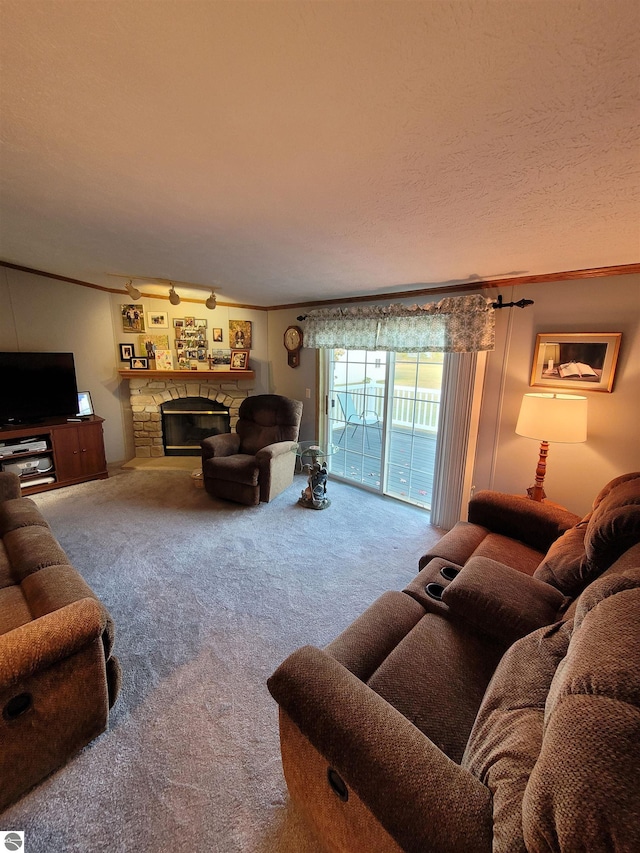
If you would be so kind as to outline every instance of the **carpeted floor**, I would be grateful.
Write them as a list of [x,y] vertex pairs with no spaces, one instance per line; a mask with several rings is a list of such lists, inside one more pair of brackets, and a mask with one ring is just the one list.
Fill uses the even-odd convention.
[[265,680],[290,651],[306,643],[324,646],[386,589],[400,589],[416,574],[418,558],[439,535],[422,510],[335,482],[328,484],[332,506],[320,512],[300,507],[296,501],[307,480],[302,475],[271,504],[250,508],[214,500],[196,486],[187,470],[119,470],[108,479],[41,494],[34,498],[69,557],[110,610],[117,626],[116,651],[124,671],[123,690],[112,712],[110,730],[0,816],[0,829],[24,830],[27,853],[126,851],[188,851],[224,853],[319,853],[319,848],[288,800],[280,763],[276,706],[267,690]]

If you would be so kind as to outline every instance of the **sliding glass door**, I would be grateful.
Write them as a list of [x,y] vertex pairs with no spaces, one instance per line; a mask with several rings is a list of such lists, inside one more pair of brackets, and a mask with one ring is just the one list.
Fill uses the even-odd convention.
[[429,508],[431,501],[439,416],[443,355],[428,353],[416,354],[336,350],[327,351],[327,403],[326,436],[338,449],[329,459],[329,469],[332,476]]

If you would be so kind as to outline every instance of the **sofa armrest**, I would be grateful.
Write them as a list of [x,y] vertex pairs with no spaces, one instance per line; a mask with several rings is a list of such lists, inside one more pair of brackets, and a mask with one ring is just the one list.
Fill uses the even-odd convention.
[[442,600],[449,608],[451,619],[461,618],[475,629],[509,645],[532,631],[556,621],[567,602],[566,598],[556,588],[503,564],[485,557],[472,557],[461,571],[445,588],[442,594]]
[[236,433],[223,433],[213,436],[207,437],[201,441],[202,456],[203,461],[210,458],[228,456],[238,453],[240,448],[240,436]]
[[0,472],[0,502],[12,499],[19,498],[21,495],[20,479],[17,474],[10,472]]
[[92,598],[84,598],[14,629],[0,636],[0,686],[6,687],[50,667],[57,662],[73,655],[100,637],[106,627],[106,617],[98,602]]
[[539,502],[523,496],[505,494],[488,490],[482,490],[475,494],[468,504],[468,518],[469,522],[483,526],[491,531],[521,541],[540,552],[546,552],[553,542],[568,529],[574,526],[581,520],[579,516],[564,509]]
[[304,735],[355,792],[403,850],[413,853],[424,850],[477,853],[491,850],[492,818],[490,792],[482,783],[450,759],[397,710],[324,651],[307,646],[292,653],[268,680],[268,687],[273,697]]
[[293,455],[297,442],[293,441],[282,441],[268,445],[261,449],[256,454],[256,460],[258,463],[265,462],[288,453]]

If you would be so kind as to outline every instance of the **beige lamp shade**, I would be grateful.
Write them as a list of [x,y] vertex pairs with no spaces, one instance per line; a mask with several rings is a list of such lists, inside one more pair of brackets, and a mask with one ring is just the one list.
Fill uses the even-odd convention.
[[515,431],[522,436],[548,442],[573,443],[587,441],[587,398],[583,396],[546,393],[529,393],[524,395]]

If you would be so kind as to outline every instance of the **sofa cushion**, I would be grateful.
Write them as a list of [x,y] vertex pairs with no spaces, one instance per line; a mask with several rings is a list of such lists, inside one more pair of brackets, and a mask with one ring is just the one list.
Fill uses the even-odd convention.
[[210,477],[219,480],[226,480],[245,485],[257,486],[258,480],[259,468],[253,455],[237,454],[227,457],[213,457],[203,462],[203,473],[205,477]]
[[11,564],[2,539],[0,539],[0,589],[15,583],[11,570]]
[[12,530],[22,527],[34,525],[49,528],[49,525],[41,514],[34,501],[29,498],[17,498],[0,503],[0,538]]
[[582,594],[576,610],[574,633],[565,659],[558,667],[547,698],[544,734],[541,751],[526,788],[523,801],[523,830],[528,849],[549,851],[580,850],[611,850],[628,851],[640,849],[640,788],[637,783],[640,764],[640,632],[637,625],[640,608],[640,568],[625,574],[598,579]]
[[521,809],[522,797],[542,744],[545,700],[558,663],[565,654],[569,641],[571,626],[566,623],[557,623],[552,626],[539,629],[516,642],[506,653],[495,672],[476,718],[461,764],[489,788],[493,797],[494,853],[526,853],[523,837]]
[[367,682],[370,687],[405,716],[450,758],[456,762],[460,761],[478,709],[489,681],[502,654],[503,646],[479,636],[462,624],[454,625],[436,614],[426,614],[388,656]]
[[583,522],[567,531],[551,546],[546,555],[534,573],[533,577],[555,587],[566,595],[574,597],[584,588],[583,570],[582,566],[585,554],[584,542],[588,517]]
[[20,585],[11,585],[0,590],[0,635],[6,633],[31,621],[32,617],[29,608],[22,591]]
[[54,537],[48,527],[33,525],[15,529],[7,533],[3,538],[4,543],[11,566],[15,582],[21,582],[23,578],[47,565],[66,564],[70,563],[67,556]]

